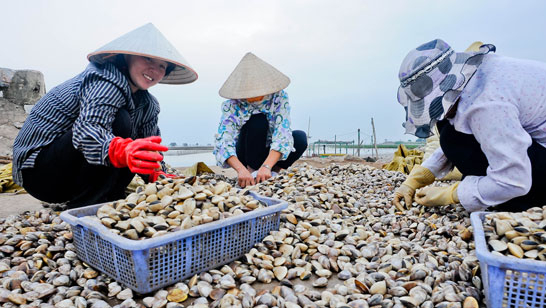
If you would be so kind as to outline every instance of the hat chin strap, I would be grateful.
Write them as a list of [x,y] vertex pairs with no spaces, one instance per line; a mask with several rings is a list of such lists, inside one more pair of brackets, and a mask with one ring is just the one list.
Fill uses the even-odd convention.
[[444,116],[444,119],[449,119],[453,118],[456,114],[459,101],[460,97],[455,101],[455,102],[449,109]]

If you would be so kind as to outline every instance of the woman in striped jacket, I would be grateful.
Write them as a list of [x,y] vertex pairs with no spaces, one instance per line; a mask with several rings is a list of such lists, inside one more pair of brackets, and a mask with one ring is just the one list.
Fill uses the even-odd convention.
[[145,174],[151,182],[164,173],[161,152],[168,149],[162,145],[158,125],[159,103],[147,90],[158,83],[175,84],[190,83],[197,79],[197,75],[184,59],[152,24],[147,24],[117,39],[88,55],[90,63],[82,73],[52,89],[34,106],[14,143],[14,180],[36,198],[46,202],[67,203],[68,207],[76,207],[124,198],[124,190],[135,174]]

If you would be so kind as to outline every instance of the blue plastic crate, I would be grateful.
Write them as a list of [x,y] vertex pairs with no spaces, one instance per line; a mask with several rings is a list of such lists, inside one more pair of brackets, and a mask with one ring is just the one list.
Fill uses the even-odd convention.
[[501,256],[493,255],[489,250],[486,241],[483,228],[483,223],[485,216],[491,212],[475,212],[471,214],[471,221],[474,231],[474,237],[477,256],[480,262],[484,292],[486,296],[486,303],[489,308],[511,307],[520,307],[533,308],[546,307],[546,262],[526,259],[519,259],[515,257]]
[[185,279],[203,271],[212,269],[240,258],[272,231],[278,230],[280,221],[280,212],[288,206],[287,202],[260,196],[250,191],[254,198],[264,202],[269,206],[235,216],[175,232],[170,232],[160,237],[141,240],[131,240],[115,234],[100,223],[87,216],[94,216],[101,204],[64,211],[59,216],[71,226],[77,255],[83,261],[111,277],[121,284],[140,294],[144,294]]

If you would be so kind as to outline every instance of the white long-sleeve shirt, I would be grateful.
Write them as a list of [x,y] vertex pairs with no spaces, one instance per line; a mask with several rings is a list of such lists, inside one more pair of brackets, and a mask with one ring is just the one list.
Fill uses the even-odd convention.
[[[531,164],[527,151],[533,139],[546,148],[546,63],[511,58],[495,55],[487,55],[475,75],[462,92],[455,117],[449,120],[457,132],[474,135],[489,163],[485,176],[466,176],[458,186],[457,193],[461,203],[468,212],[483,210],[490,206],[498,205],[516,197],[527,194],[531,187]],[[445,156],[441,148],[438,148],[423,164],[439,179],[452,169],[452,165]]]

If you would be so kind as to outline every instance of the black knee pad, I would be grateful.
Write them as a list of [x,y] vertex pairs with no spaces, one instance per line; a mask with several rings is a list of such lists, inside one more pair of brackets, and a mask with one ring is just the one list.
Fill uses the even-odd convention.
[[299,130],[293,130],[292,133],[294,140],[294,148],[296,148],[296,151],[303,149],[304,150],[306,149],[308,144],[306,132]]

